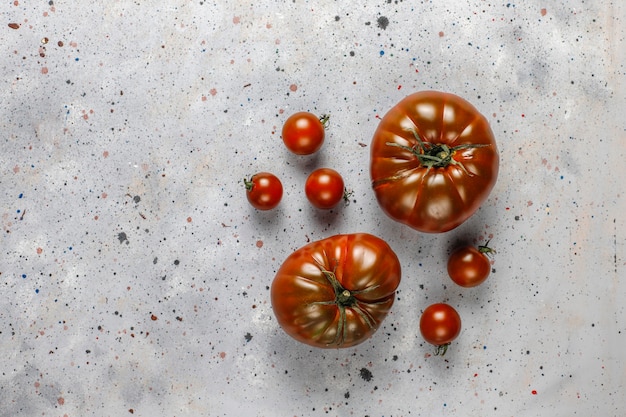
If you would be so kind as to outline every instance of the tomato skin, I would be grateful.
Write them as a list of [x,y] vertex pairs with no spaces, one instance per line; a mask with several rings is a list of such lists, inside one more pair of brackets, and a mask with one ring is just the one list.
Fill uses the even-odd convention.
[[318,151],[323,144],[325,137],[325,123],[328,121],[327,116],[323,116],[321,120],[314,114],[307,112],[297,112],[289,117],[285,122],[282,129],[282,138],[285,145],[292,153],[299,155],[309,155]]
[[[449,305],[444,303],[438,303],[428,306],[424,311],[420,319],[420,331],[425,341],[438,347],[437,353],[440,347],[446,347],[458,336],[461,330],[461,319],[457,311]],[[445,354],[445,348],[444,349],[442,355]]]
[[[478,286],[487,279],[491,271],[491,262],[485,253],[494,252],[485,246],[481,246],[477,248],[473,246],[462,246],[452,252],[448,260],[447,266],[447,270],[450,277],[456,284],[466,288]],[[486,248],[485,252],[482,248]]]
[[249,202],[252,206],[259,210],[269,210],[275,208],[281,201],[283,193],[283,187],[281,181],[274,174],[267,172],[259,172],[251,177],[249,180],[244,179],[246,190],[246,195]]
[[288,335],[303,343],[320,348],[345,348],[359,344],[373,335],[392,307],[401,277],[400,263],[396,255],[386,242],[375,236],[364,233],[337,235],[308,244],[292,253],[279,268],[271,286],[271,301],[273,310],[279,324]]
[[342,176],[335,170],[328,168],[319,168],[311,173],[308,177],[305,184],[305,193],[310,203],[315,207],[321,209],[330,209],[334,207],[343,199],[345,192],[345,186]]
[[[370,174],[375,195],[383,211],[393,219],[422,232],[437,233],[449,231],[460,225],[472,215],[486,199],[496,182],[499,168],[498,152],[493,133],[486,119],[467,101],[453,94],[434,91],[423,91],[409,95],[388,111],[381,121],[373,137],[371,147]],[[446,166],[428,166],[415,154],[421,152],[418,137],[435,156],[445,155],[450,157]],[[444,144],[450,152],[439,154],[439,150],[445,151]]]

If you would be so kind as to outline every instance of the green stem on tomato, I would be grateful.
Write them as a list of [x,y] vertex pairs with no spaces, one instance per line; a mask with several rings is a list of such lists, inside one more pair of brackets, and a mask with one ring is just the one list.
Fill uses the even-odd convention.
[[245,187],[247,191],[251,191],[253,189],[254,185],[252,179],[249,180],[246,178],[243,179]]
[[478,248],[477,248],[479,252],[483,254],[488,255],[496,254],[496,251],[488,246],[488,245],[490,241],[489,239],[484,245],[479,245]]
[[445,343],[447,344],[444,344],[436,346],[435,355],[436,356],[444,356],[447,351],[447,350],[450,345],[450,343]]
[[412,153],[419,161],[421,165],[428,169],[435,168],[443,168],[451,165],[458,166],[466,175],[471,175],[466,169],[462,163],[453,158],[454,154],[458,151],[466,149],[470,149],[488,146],[488,144],[463,144],[451,147],[445,144],[434,144],[430,142],[422,140],[422,139],[415,129],[411,129],[417,143],[415,146],[408,146],[386,141],[386,145],[400,148]]
[[377,286],[358,291],[351,291],[344,288],[338,280],[334,272],[327,270],[320,265],[320,269],[327,279],[333,288],[335,295],[335,300],[315,302],[310,304],[317,305],[336,305],[339,311],[340,316],[337,325],[337,332],[331,344],[341,345],[346,340],[348,329],[347,323],[346,308],[353,310],[370,328],[375,328],[375,323],[374,318],[365,310],[361,307],[359,302],[354,295],[363,293],[375,289]]
[[324,129],[328,128],[329,124],[330,114],[323,114],[319,119]]

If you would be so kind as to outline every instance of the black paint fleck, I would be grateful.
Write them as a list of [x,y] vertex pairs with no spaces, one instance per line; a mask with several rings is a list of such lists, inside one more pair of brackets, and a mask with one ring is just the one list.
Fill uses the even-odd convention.
[[121,242],[119,243],[124,243],[129,244],[128,238],[125,232],[120,232],[118,235],[118,240]]
[[365,368],[361,368],[360,373],[361,378],[368,382],[370,382],[373,378],[373,374],[369,370]]
[[383,16],[382,16],[377,19],[377,21],[378,27],[384,30],[388,27],[389,23],[389,19],[387,17]]

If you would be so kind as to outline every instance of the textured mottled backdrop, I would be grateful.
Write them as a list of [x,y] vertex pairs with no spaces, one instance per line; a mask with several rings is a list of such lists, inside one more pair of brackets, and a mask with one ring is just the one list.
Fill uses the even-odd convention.
[[[0,10],[0,417],[167,416],[351,417],[508,416],[606,417],[626,415],[626,281],[625,214],[626,7],[622,1],[420,1],[416,0],[150,1],[59,1],[4,0]],[[453,92],[472,102],[491,122],[501,154],[501,175],[489,199],[469,222],[443,235],[420,234],[387,218],[378,207],[369,183],[369,143],[381,116],[402,97],[424,88]],[[310,240],[348,232],[370,232],[388,241],[402,261],[403,279],[393,311],[375,336],[356,348],[320,351],[297,343],[279,330],[269,302],[269,285],[284,257]],[[453,286],[444,266],[451,247],[461,240],[482,244],[488,238],[497,251],[490,280],[474,290]],[[283,146],[279,130],[289,114],[301,110],[332,114],[326,144],[315,157],[295,157]],[[434,357],[417,330],[420,311],[436,301],[447,301],[459,310],[465,327],[444,358]],[[324,213],[311,208],[302,190],[307,174],[320,165],[337,169],[354,192],[352,203]],[[257,213],[246,201],[242,179],[264,169],[280,176],[286,191],[278,210]]]

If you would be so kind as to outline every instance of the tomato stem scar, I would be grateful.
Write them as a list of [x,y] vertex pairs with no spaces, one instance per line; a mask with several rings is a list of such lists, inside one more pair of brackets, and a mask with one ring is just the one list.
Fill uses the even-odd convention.
[[458,151],[466,149],[471,149],[488,146],[488,144],[462,144],[452,147],[445,144],[435,144],[423,140],[415,129],[410,130],[414,136],[417,143],[412,146],[408,146],[386,141],[386,145],[400,148],[412,153],[419,160],[420,164],[429,170],[432,168],[443,168],[452,165],[459,167],[464,173],[470,176],[473,175],[468,172],[463,164],[453,158],[454,154]]
[[340,317],[338,321],[336,334],[332,344],[341,345],[346,340],[348,331],[347,323],[346,308],[352,309],[370,328],[374,328],[375,324],[374,320],[368,312],[361,307],[359,301],[353,296],[355,295],[375,289],[377,286],[358,291],[352,291],[345,289],[337,279],[335,273],[327,270],[323,266],[319,265],[321,271],[329,281],[335,293],[335,299],[331,301],[323,301],[311,303],[314,305],[336,305],[339,311]]

